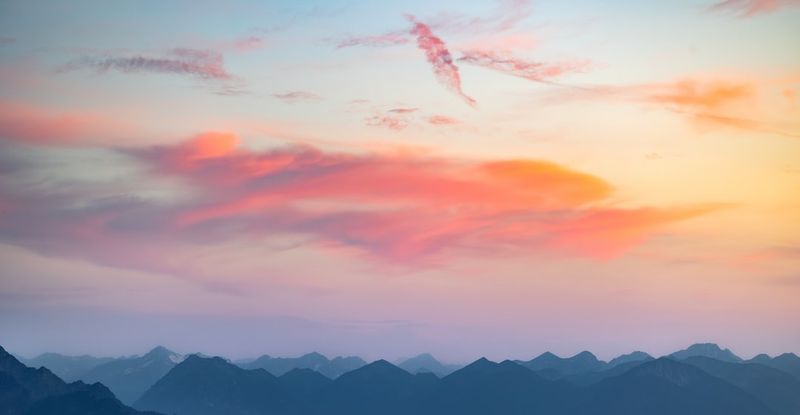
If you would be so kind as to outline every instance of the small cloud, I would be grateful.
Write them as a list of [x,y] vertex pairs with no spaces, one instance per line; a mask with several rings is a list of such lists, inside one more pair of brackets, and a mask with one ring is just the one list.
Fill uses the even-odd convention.
[[383,127],[388,128],[392,130],[397,131],[403,130],[409,126],[409,122],[406,118],[402,117],[387,115],[375,115],[370,117],[365,120],[366,125],[376,127]]
[[441,115],[433,115],[428,118],[428,123],[432,125],[439,126],[448,126],[453,125],[460,124],[459,120],[447,116]]
[[389,112],[399,114],[409,114],[418,111],[418,108],[394,108],[389,110]]
[[283,93],[277,94],[273,94],[274,97],[283,101],[287,103],[292,104],[304,101],[319,100],[322,98],[317,95],[307,91],[291,91]]
[[648,160],[659,160],[663,158],[664,157],[660,154],[655,152],[652,152],[647,154],[646,153],[645,158]]
[[0,45],[5,45],[12,44],[16,42],[16,38],[12,37],[0,36]]

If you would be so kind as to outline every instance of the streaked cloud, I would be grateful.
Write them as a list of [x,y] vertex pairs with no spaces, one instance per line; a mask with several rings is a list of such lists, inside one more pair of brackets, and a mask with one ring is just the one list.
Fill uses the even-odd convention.
[[184,48],[176,48],[168,51],[162,56],[145,56],[141,55],[127,56],[85,56],[72,61],[61,67],[61,71],[69,71],[81,69],[92,69],[102,73],[113,70],[125,73],[161,73],[194,76],[202,79],[215,80],[229,80],[234,77],[225,69],[223,55],[215,51]]
[[416,36],[418,47],[425,52],[427,60],[432,66],[437,79],[447,88],[458,95],[469,105],[474,107],[478,104],[474,99],[464,93],[461,86],[461,80],[459,70],[453,60],[452,56],[445,43],[438,37],[434,35],[429,26],[421,22],[415,20],[413,16],[407,16],[413,26],[410,33]]
[[479,50],[472,50],[468,51],[464,51],[458,62],[465,63],[490,69],[511,75],[538,82],[547,82],[551,79],[570,73],[581,72],[587,69],[589,65],[589,61],[581,61],[554,63],[548,63],[532,61],[517,58],[506,52],[483,51]]

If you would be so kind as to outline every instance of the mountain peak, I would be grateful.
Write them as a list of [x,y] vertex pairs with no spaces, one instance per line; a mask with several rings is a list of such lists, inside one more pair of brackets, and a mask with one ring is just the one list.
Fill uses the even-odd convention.
[[708,357],[723,361],[732,362],[740,362],[743,360],[728,349],[723,349],[716,344],[712,343],[698,343],[692,345],[685,349],[671,354],[670,357],[680,360],[696,356],[701,356]]

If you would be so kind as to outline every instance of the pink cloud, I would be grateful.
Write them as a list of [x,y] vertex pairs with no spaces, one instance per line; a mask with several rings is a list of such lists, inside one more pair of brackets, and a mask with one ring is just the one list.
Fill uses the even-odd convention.
[[436,76],[440,83],[458,95],[468,104],[473,107],[477,105],[476,101],[464,93],[461,86],[461,80],[458,67],[454,63],[452,57],[446,45],[441,39],[434,35],[429,26],[423,23],[416,21],[411,15],[407,18],[412,22],[413,26],[410,33],[416,36],[418,47],[425,52],[427,60],[433,67]]
[[192,246],[293,235],[316,247],[345,247],[347,253],[360,252],[372,258],[418,266],[446,261],[465,253],[533,255],[547,253],[607,260],[619,256],[672,223],[711,212],[710,207],[643,208],[616,208],[610,205],[614,187],[600,177],[542,160],[500,160],[484,162],[440,159],[407,152],[400,154],[364,154],[327,152],[307,145],[255,151],[238,146],[237,136],[224,132],[208,132],[178,144],[120,151],[149,168],[149,174],[178,179],[190,188],[189,197],[168,202],[124,196],[109,198],[106,192],[94,195],[91,189],[72,188],[50,193],[38,189],[16,188],[0,185],[0,240],[52,255],[84,258],[105,265],[190,276],[202,271],[175,259],[174,252],[190,250]]
[[716,11],[723,11],[736,13],[743,17],[751,17],[757,15],[776,11],[781,9],[800,6],[800,0],[723,0],[711,6],[711,10]]
[[511,75],[534,81],[543,82],[570,73],[585,71],[589,65],[589,61],[581,61],[554,63],[549,63],[528,61],[513,57],[510,53],[474,50],[469,51],[465,51],[458,61],[494,70]]

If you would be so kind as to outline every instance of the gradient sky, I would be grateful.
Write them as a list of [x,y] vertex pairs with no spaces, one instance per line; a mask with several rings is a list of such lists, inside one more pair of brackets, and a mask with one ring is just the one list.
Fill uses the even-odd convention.
[[604,358],[637,349],[660,355],[699,341],[717,342],[746,357],[759,353],[800,352],[800,2],[795,0],[563,1],[340,1],[0,2],[0,345],[26,356],[48,351],[113,355],[139,353],[159,343],[178,351],[232,356],[295,355],[311,351],[391,358],[431,352],[447,361],[466,361],[478,357],[527,359],[547,350],[566,356],[588,348]]

